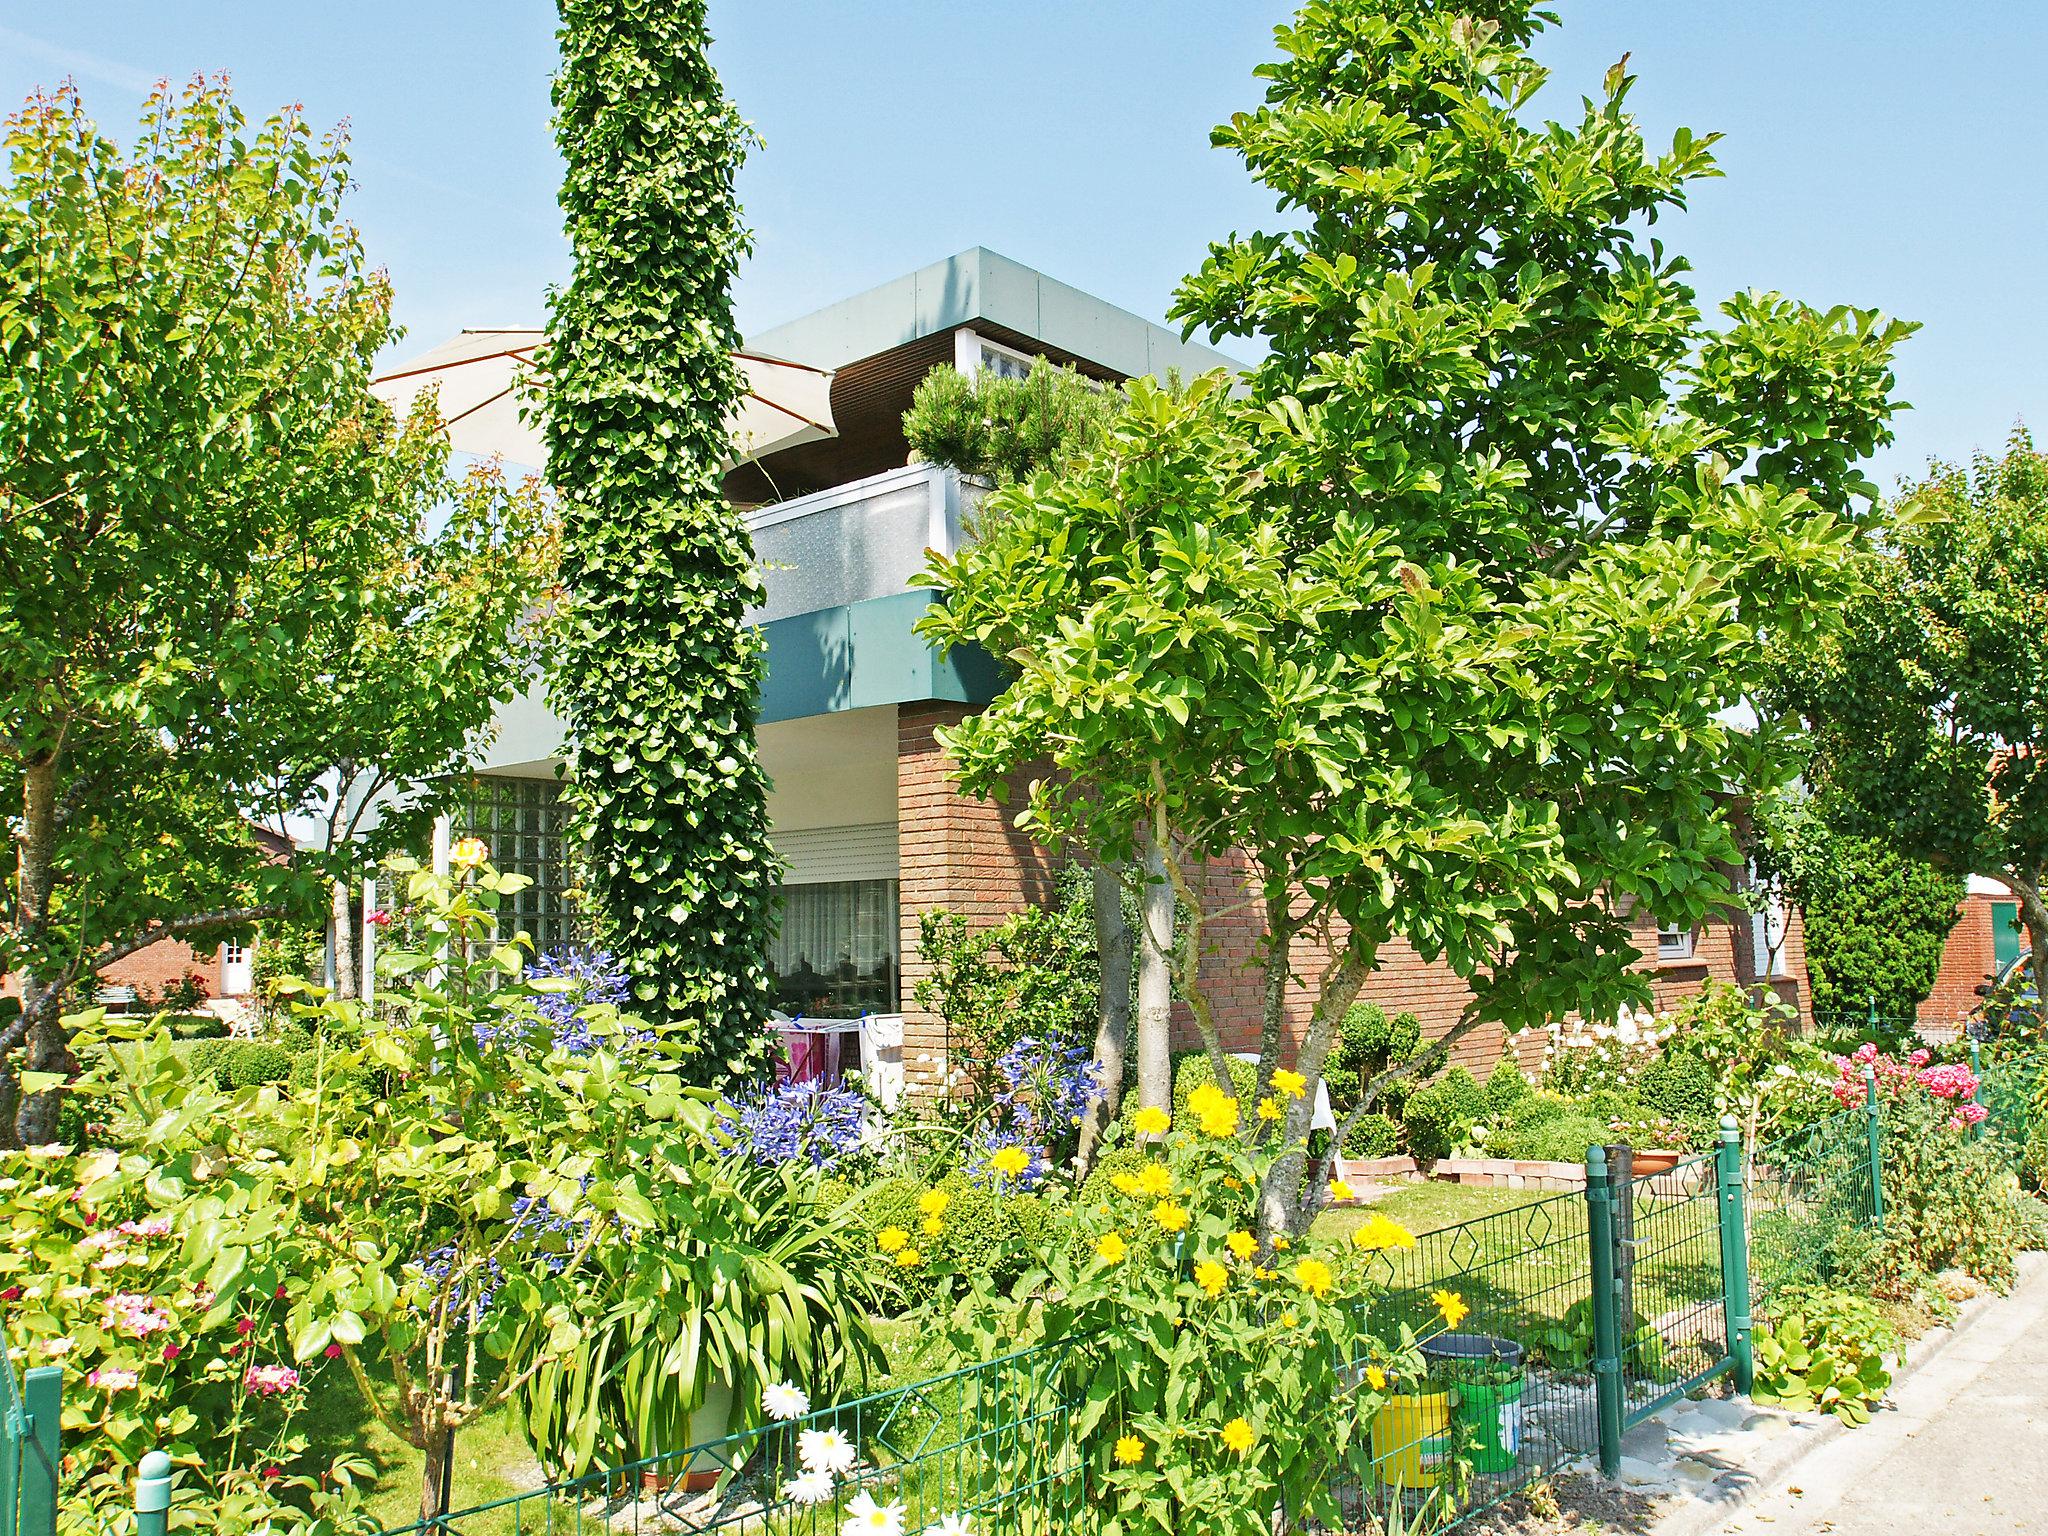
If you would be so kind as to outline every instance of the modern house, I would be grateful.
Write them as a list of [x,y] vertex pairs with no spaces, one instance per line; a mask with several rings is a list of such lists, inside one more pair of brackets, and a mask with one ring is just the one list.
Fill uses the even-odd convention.
[[[1006,810],[958,794],[934,733],[994,699],[1001,679],[986,655],[936,656],[912,629],[935,595],[908,585],[933,550],[952,552],[970,521],[980,489],[949,470],[909,462],[900,421],[918,381],[935,368],[1025,372],[1039,355],[1102,380],[1236,367],[1228,358],[995,253],[975,248],[748,339],[746,351],[831,370],[830,405],[838,435],[795,445],[729,471],[726,489],[747,516],[767,587],[757,618],[767,645],[758,742],[769,777],[773,844],[786,868],[782,925],[772,953],[783,1012],[845,1023],[880,1087],[942,1078],[946,1046],[940,1026],[911,1005],[925,966],[916,950],[920,914],[938,906],[987,922],[1052,894],[1055,860],[1012,827]],[[538,692],[503,709],[468,812],[454,831],[486,838],[499,865],[532,877],[514,916],[542,949],[574,938],[559,783],[564,728]],[[1804,991],[1796,921],[1767,935],[1743,913],[1698,932],[1657,933],[1648,915],[1641,919],[1661,998],[1673,999],[1713,978]],[[1454,975],[1405,951],[1392,956],[1366,992],[1391,1010],[1411,1009],[1437,1031],[1455,1019],[1466,994]],[[1256,1035],[1257,984],[1244,972],[1243,997],[1234,1024]],[[1489,1066],[1503,1048],[1499,1033],[1470,1038],[1463,1056]]]

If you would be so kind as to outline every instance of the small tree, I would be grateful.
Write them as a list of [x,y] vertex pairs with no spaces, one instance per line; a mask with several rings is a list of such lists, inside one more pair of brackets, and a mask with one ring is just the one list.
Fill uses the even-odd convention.
[[[125,154],[90,122],[74,89],[36,98],[7,122],[11,175],[0,195],[0,494],[0,794],[15,835],[16,867],[0,929],[0,968],[20,974],[24,1009],[0,1034],[0,1139],[47,1140],[55,1130],[55,1087],[74,1066],[61,1022],[64,997],[109,963],[162,938],[206,941],[319,910],[327,879],[359,865],[407,829],[388,790],[455,765],[519,678],[511,634],[530,598],[538,501],[485,471],[459,488],[448,535],[427,533],[447,492],[445,450],[430,406],[400,424],[367,391],[373,357],[392,337],[389,289],[338,212],[349,169],[341,138],[318,139],[294,111],[250,131],[222,81],[153,93],[137,145]],[[253,835],[251,819],[293,817],[332,796],[350,806],[324,849],[279,860]],[[15,1115],[22,1043],[33,1091]]]
[[[1344,1012],[1396,936],[1465,979],[1472,998],[1450,1039],[1492,1018],[1513,1028],[1647,998],[1630,912],[1691,925],[1731,899],[1723,867],[1739,860],[1722,793],[1779,782],[1794,766],[1774,733],[1727,726],[1771,649],[1811,643],[1845,599],[1869,488],[1854,463],[1890,435],[1890,349],[1909,329],[1857,311],[1816,312],[1768,295],[1731,300],[1720,330],[1705,325],[1678,262],[1641,232],[1713,169],[1708,141],[1680,129],[1667,154],[1650,154],[1624,105],[1631,79],[1617,66],[1575,127],[1527,121],[1544,73],[1526,50],[1546,15],[1528,3],[1491,4],[1483,21],[1409,0],[1317,0],[1282,32],[1265,105],[1217,130],[1295,219],[1287,230],[1218,244],[1177,304],[1187,323],[1262,337],[1271,349],[1238,398],[1214,375],[1179,393],[1138,382],[1102,453],[1068,475],[993,494],[978,544],[933,573],[952,595],[926,632],[1014,657],[1020,673],[1001,699],[948,735],[967,785],[991,793],[1020,763],[1049,762],[1021,819],[1039,831],[1129,859],[1134,826],[1148,827],[1195,925],[1182,982],[1224,1083],[1222,1029],[1199,976],[1215,864],[1241,860],[1265,970],[1259,1095],[1281,1109],[1286,1149],[1263,1196],[1269,1230],[1300,1229],[1320,1204],[1323,1170],[1305,1166],[1313,1090]],[[1309,1014],[1283,1081],[1297,946],[1311,950]]]
[[567,165],[562,195],[575,262],[573,280],[551,299],[546,420],[551,478],[564,491],[564,617],[553,691],[570,720],[570,789],[588,848],[592,886],[628,953],[639,1011],[701,1044],[700,1067],[713,1078],[745,1071],[761,1043],[770,995],[767,949],[778,881],[754,736],[761,641],[745,616],[762,591],[746,527],[720,487],[731,445],[726,420],[741,391],[729,287],[746,242],[732,186],[749,135],[708,64],[704,0],[638,5],[619,0],[560,0],[562,65],[555,84],[557,139]]
[[2036,976],[2048,975],[2048,726],[2048,641],[2040,617],[2048,608],[2048,462],[2022,428],[2014,432],[2001,459],[1982,455],[1968,468],[1937,463],[1899,498],[1902,538],[1869,562],[1869,584],[1850,609],[1847,630],[1822,648],[1785,652],[1773,697],[1811,722],[1815,743],[1814,779],[1838,803],[1848,829],[1889,841],[1955,875],[1976,874],[2005,881],[2017,895]]
[[1040,358],[1023,379],[985,371],[971,378],[950,367],[932,370],[918,385],[902,425],[913,455],[1003,484],[1027,480],[1040,469],[1059,469],[1092,449],[1100,440],[1103,421],[1115,410],[1118,392]]

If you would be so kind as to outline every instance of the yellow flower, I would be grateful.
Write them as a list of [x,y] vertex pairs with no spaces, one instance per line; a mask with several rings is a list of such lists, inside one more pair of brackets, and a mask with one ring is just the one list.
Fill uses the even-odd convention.
[[1386,1388],[1388,1379],[1383,1369],[1375,1364],[1370,1364],[1366,1367],[1365,1374],[1369,1386],[1375,1391],[1380,1391]]
[[1240,1260],[1248,1260],[1256,1253],[1258,1245],[1256,1240],[1248,1230],[1238,1230],[1230,1233],[1226,1239],[1226,1245],[1232,1254]]
[[1457,1293],[1441,1289],[1431,1293],[1431,1300],[1437,1307],[1447,1328],[1454,1328],[1470,1312],[1470,1308]]
[[1118,1464],[1126,1466],[1136,1465],[1143,1460],[1145,1453],[1145,1443],[1135,1435],[1126,1434],[1118,1438],[1114,1447],[1114,1457]]
[[1098,1240],[1095,1249],[1099,1257],[1112,1264],[1121,1263],[1128,1253],[1128,1245],[1119,1233],[1112,1231]]
[[916,1267],[923,1262],[923,1256],[919,1250],[913,1247],[906,1247],[896,1254],[894,1262],[899,1269],[908,1269]]
[[1282,1069],[1274,1072],[1272,1079],[1273,1086],[1291,1099],[1299,1099],[1305,1096],[1307,1081],[1305,1077],[1298,1073]]
[[1170,1200],[1163,1200],[1154,1206],[1152,1214],[1159,1226],[1169,1232],[1178,1232],[1186,1229],[1190,1220],[1189,1212],[1182,1206]]
[[1136,1178],[1136,1190],[1139,1195],[1156,1199],[1165,1197],[1172,1192],[1172,1179],[1169,1170],[1161,1163],[1147,1163]]
[[1228,1285],[1228,1273],[1224,1266],[1212,1260],[1205,1260],[1196,1265],[1193,1277],[1198,1286],[1213,1300],[1220,1295]]
[[1273,1247],[1279,1251],[1286,1251],[1291,1245],[1291,1241],[1286,1235],[1278,1235],[1273,1238]]
[[1260,1121],[1268,1123],[1280,1121],[1285,1114],[1276,1099],[1269,1095],[1260,1100],[1257,1110],[1257,1114]]
[[1242,1181],[1232,1174],[1231,1176],[1226,1176],[1223,1182],[1227,1188],[1234,1191],[1242,1188]]
[[1282,1326],[1289,1329],[1296,1327],[1298,1323],[1298,1315],[1292,1311],[1284,1311],[1281,1317]]
[[1188,1100],[1188,1108],[1198,1115],[1210,1113],[1225,1103],[1230,1102],[1230,1096],[1222,1092],[1214,1081],[1201,1084],[1191,1091]]
[[1120,1171],[1112,1175],[1110,1183],[1121,1193],[1134,1197],[1142,1193],[1140,1182],[1137,1176],[1127,1171]]
[[924,1235],[928,1238],[935,1238],[943,1234],[945,1224],[940,1216],[934,1215],[926,1216],[921,1224]]
[[920,1195],[919,1204],[920,1211],[924,1216],[934,1218],[943,1216],[950,1204],[950,1194],[943,1189],[933,1188]]
[[1329,1265],[1322,1260],[1311,1257],[1300,1261],[1294,1271],[1295,1282],[1303,1290],[1319,1298],[1328,1296],[1334,1281],[1334,1274]]
[[999,1148],[988,1158],[988,1166],[1000,1176],[1013,1179],[1020,1177],[1029,1169],[1031,1161],[1029,1152],[1024,1147],[1012,1145]]
[[1234,1134],[1238,1127],[1239,1107],[1236,1099],[1224,1093],[1213,1082],[1200,1085],[1189,1096],[1188,1107],[1197,1117],[1204,1134],[1214,1138],[1223,1138]]
[[1147,1136],[1163,1135],[1170,1127],[1170,1117],[1167,1111],[1156,1106],[1146,1106],[1138,1110],[1133,1122],[1137,1134]]
[[879,1248],[883,1253],[894,1254],[904,1249],[909,1242],[909,1233],[904,1229],[894,1225],[883,1228],[877,1235],[876,1240]]
[[1270,1281],[1276,1277],[1275,1271],[1263,1266],[1254,1267],[1254,1278],[1261,1281]]
[[1226,1448],[1233,1452],[1241,1454],[1249,1450],[1257,1438],[1251,1424],[1243,1417],[1237,1417],[1228,1422],[1222,1429],[1222,1438]]
[[1348,1201],[1354,1198],[1353,1188],[1347,1182],[1340,1178],[1330,1180],[1328,1192],[1330,1200],[1334,1202]]
[[1375,1212],[1353,1232],[1351,1240],[1354,1246],[1362,1250],[1373,1251],[1397,1248],[1413,1248],[1416,1243],[1415,1236],[1404,1227],[1382,1214]]
[[474,868],[486,862],[489,856],[488,846],[480,839],[470,836],[455,843],[450,851],[451,862],[458,868]]

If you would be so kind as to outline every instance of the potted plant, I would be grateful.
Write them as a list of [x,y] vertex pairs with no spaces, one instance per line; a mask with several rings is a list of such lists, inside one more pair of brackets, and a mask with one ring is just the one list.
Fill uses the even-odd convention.
[[1616,1118],[1610,1122],[1610,1128],[1617,1141],[1631,1147],[1633,1175],[1646,1176],[1669,1172],[1687,1153],[1688,1135],[1683,1127],[1663,1116]]

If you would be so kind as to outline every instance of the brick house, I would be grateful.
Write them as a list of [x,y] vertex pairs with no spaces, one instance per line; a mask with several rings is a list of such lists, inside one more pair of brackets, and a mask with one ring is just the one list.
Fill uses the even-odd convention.
[[[900,422],[916,383],[935,367],[1023,372],[1039,354],[1101,380],[1236,366],[1227,358],[994,253],[977,248],[748,339],[745,350],[832,370],[831,409],[839,433],[733,469],[727,493],[745,508],[766,577],[766,600],[756,612],[767,650],[759,734],[775,848],[786,867],[783,922],[772,954],[783,1012],[809,1020],[840,1020],[883,1085],[934,1081],[943,1074],[943,1029],[909,1005],[925,966],[917,952],[919,915],[943,906],[982,924],[1053,895],[1056,859],[1013,828],[1005,809],[956,792],[934,733],[995,698],[999,672],[986,655],[935,656],[911,629],[934,595],[907,585],[930,549],[953,550],[980,492],[951,471],[907,462]],[[512,915],[542,949],[575,937],[557,782],[564,728],[537,692],[502,709],[471,805],[449,831],[483,836],[500,865],[533,877]],[[1647,914],[1640,925],[1659,1000],[1670,1003],[1714,979],[1771,985],[1802,1002],[1804,966],[1797,916],[1763,943],[1762,924],[1743,912],[1690,933],[1659,934]],[[1397,946],[1365,992],[1391,1010],[1412,1009],[1435,1034],[1456,1017],[1465,995],[1456,977]],[[1236,1043],[1257,1039],[1259,981],[1221,955],[1209,962]],[[1462,1041],[1459,1057],[1485,1069],[1502,1053],[1498,1029]],[[1249,954],[1248,920],[1236,940],[1225,947]]]
[[1938,1033],[1950,1031],[1967,1019],[1982,1001],[1978,988],[1995,980],[2026,953],[2026,940],[2019,923],[2019,904],[2013,893],[2001,883],[1981,876],[1970,876],[1955,924],[1946,940],[1935,986],[1916,1012],[1921,1029]]

